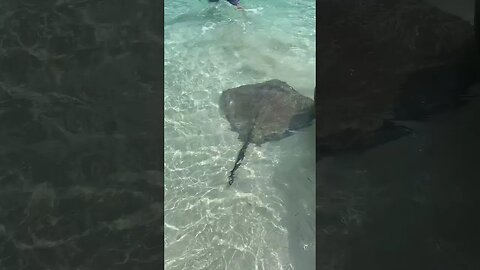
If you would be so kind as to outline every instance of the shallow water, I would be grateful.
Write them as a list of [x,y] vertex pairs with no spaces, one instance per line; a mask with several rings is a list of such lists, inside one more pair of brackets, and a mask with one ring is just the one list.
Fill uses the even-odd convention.
[[315,202],[314,125],[280,141],[267,143],[260,147],[250,146],[233,186],[227,188],[227,175],[242,144],[218,111],[218,100],[223,90],[250,83],[256,83],[275,78],[285,81],[301,93],[313,98],[315,75],[315,1],[309,0],[243,1],[246,13],[239,12],[226,3],[211,4],[206,1],[177,0],[165,2],[165,265],[168,269],[314,269],[315,253]]

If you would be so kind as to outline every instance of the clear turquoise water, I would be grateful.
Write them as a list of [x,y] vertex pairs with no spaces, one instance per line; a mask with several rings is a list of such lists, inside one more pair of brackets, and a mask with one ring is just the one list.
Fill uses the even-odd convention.
[[242,1],[242,5],[247,9],[245,13],[239,12],[224,1],[217,4],[193,0],[174,0],[165,2],[165,265],[168,270],[181,269],[314,269],[315,253],[315,196],[314,125],[284,140],[264,144],[260,147],[250,146],[243,164],[238,171],[235,185],[227,188],[227,173],[232,167],[241,144],[218,109],[218,99],[223,90],[245,84],[261,82],[273,78],[285,81],[303,94],[313,98],[315,75],[315,0],[301,0]]

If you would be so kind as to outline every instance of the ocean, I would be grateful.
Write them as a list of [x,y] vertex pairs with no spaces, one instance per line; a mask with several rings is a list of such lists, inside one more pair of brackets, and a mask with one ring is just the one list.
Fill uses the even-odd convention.
[[227,177],[242,144],[219,111],[218,102],[221,91],[242,85],[274,79],[285,81],[303,95],[313,98],[315,82],[315,0],[242,1],[245,12],[238,11],[225,1],[211,4],[207,1],[174,0],[165,2],[165,93],[164,97],[165,113],[164,128],[165,146],[165,266],[167,270],[264,269],[315,269],[315,124],[279,141],[266,143],[260,146],[250,145],[243,164],[237,172],[236,181],[231,187],[227,186]]

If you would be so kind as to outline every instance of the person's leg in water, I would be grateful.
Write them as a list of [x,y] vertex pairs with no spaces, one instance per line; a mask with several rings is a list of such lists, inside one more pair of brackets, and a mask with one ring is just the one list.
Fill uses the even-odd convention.
[[243,11],[243,7],[240,6],[240,0],[227,0],[230,4],[235,6],[237,9],[242,9]]
[[[234,6],[238,9],[242,9],[244,8],[239,5],[240,4],[240,0],[227,0],[230,4]],[[219,0],[208,0],[208,2],[219,2]]]

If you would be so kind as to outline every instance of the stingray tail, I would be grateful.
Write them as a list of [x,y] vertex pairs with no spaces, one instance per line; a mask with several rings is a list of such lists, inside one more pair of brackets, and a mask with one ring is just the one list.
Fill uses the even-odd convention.
[[238,153],[237,158],[235,164],[228,177],[229,181],[228,182],[229,186],[233,184],[235,175],[235,171],[240,167],[241,163],[245,156],[245,154],[251,139],[255,125],[255,122],[257,118],[257,116],[256,116],[248,133],[244,143],[243,143],[242,147]]
[[231,185],[233,184],[235,175],[235,171],[240,167],[241,163],[245,156],[245,154],[249,144],[249,140],[247,139],[242,146],[237,156],[237,158],[235,164],[228,177],[229,179],[228,183]]

